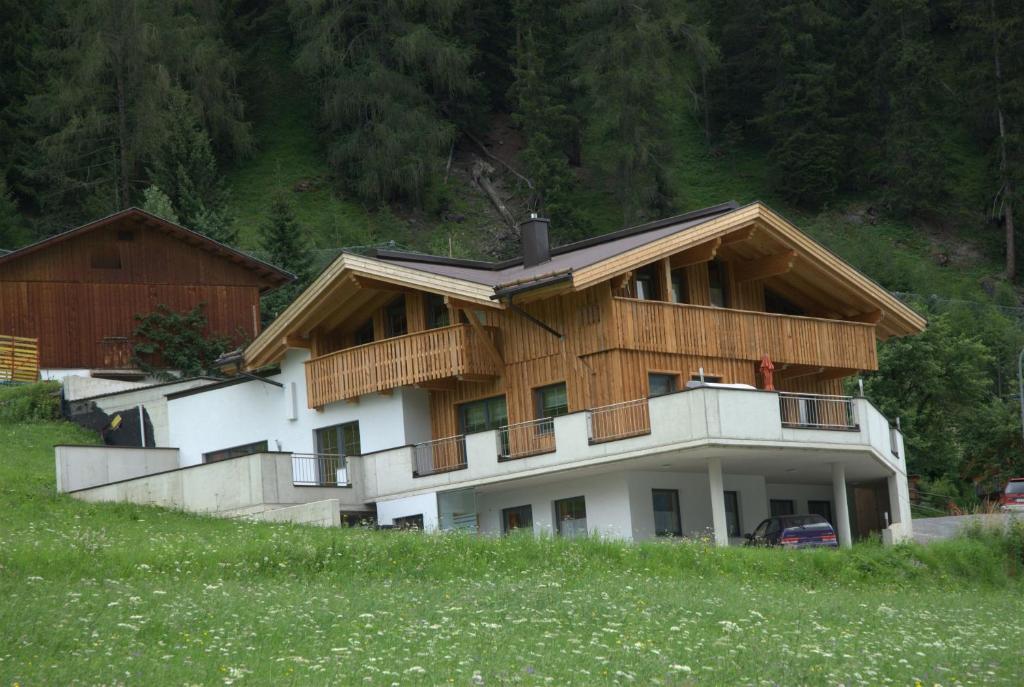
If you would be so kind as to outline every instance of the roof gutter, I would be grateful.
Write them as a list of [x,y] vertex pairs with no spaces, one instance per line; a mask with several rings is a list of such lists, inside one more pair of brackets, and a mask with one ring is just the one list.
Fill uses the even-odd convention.
[[572,280],[572,273],[569,271],[538,280],[530,283],[495,289],[495,294],[491,297],[500,302],[504,301],[509,309],[559,339],[564,339],[564,335],[546,323],[527,312],[514,303],[514,297],[521,293],[550,285]]

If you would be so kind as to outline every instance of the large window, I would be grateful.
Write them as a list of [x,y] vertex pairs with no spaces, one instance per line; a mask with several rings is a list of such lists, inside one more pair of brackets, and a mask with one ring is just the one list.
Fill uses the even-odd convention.
[[203,454],[204,463],[210,463],[217,462],[243,456],[264,452],[268,451],[268,441],[261,441],[219,450]]
[[727,280],[726,267],[724,263],[716,259],[708,263],[709,299],[712,306],[724,308],[728,306],[729,297],[727,285]]
[[400,296],[389,304],[384,311],[384,315],[385,337],[391,337],[400,336],[408,333],[405,296]]
[[537,418],[557,417],[568,413],[568,406],[566,386],[564,382],[534,389],[534,398]]
[[424,528],[424,518],[423,514],[416,514],[407,516],[394,518],[392,522],[393,529],[412,530],[422,531]]
[[424,295],[424,304],[426,319],[426,325],[428,329],[443,327],[450,324],[449,310],[443,296],[436,294],[429,293]]
[[656,536],[682,536],[681,518],[680,513],[679,494],[677,490],[665,489],[652,489],[655,530]]
[[360,436],[358,421],[316,429],[315,431],[316,449],[318,454],[348,456],[361,454]]
[[505,396],[497,396],[461,404],[458,408],[460,431],[463,435],[489,430],[494,430],[509,423]]
[[654,397],[673,393],[678,390],[678,375],[670,373],[648,373],[648,393],[649,397]]
[[655,266],[651,265],[637,270],[635,281],[636,298],[643,300],[657,300],[657,270]]
[[773,517],[778,516],[793,515],[795,512],[795,505],[793,500],[787,499],[770,499],[770,513]]
[[808,513],[820,515],[822,517],[831,524],[834,524],[832,513],[831,501],[827,500],[808,500]]
[[502,525],[503,531],[505,534],[519,530],[532,531],[533,526],[532,505],[524,505],[515,507],[503,509],[502,514]]
[[671,298],[673,302],[680,303],[684,303],[689,302],[689,297],[686,277],[686,273],[684,269],[677,269],[672,271],[670,276],[671,280]]
[[741,537],[740,516],[738,501],[738,493],[735,491],[724,491],[728,537]]
[[555,501],[554,505],[557,533],[570,538],[586,536],[588,531],[587,527],[585,497],[579,496]]

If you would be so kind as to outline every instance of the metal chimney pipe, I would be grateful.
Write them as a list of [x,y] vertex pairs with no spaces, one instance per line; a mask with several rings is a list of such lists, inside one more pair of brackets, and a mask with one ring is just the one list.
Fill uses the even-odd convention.
[[530,218],[520,224],[521,243],[524,267],[531,267],[550,260],[549,233],[549,219],[538,217],[537,213],[531,213]]

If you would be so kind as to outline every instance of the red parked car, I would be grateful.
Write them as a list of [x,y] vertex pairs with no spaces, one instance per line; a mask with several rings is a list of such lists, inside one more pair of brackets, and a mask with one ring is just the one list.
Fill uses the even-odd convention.
[[1007,510],[1024,511],[1024,477],[1016,477],[1009,480],[1000,499],[1000,504],[1003,510]]

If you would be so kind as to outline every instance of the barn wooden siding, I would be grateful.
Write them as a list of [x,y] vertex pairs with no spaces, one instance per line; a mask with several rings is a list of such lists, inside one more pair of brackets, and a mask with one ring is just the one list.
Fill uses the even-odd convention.
[[269,283],[244,266],[152,227],[125,219],[38,250],[0,267],[0,333],[36,338],[39,342],[40,365],[44,368],[95,368],[124,367],[130,346],[122,342],[137,326],[136,315],[146,315],[162,304],[180,312],[205,302],[209,334],[229,337],[235,345],[256,336],[259,330],[259,291]]

